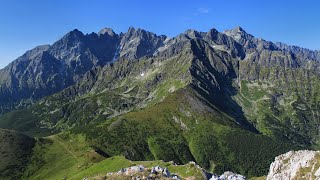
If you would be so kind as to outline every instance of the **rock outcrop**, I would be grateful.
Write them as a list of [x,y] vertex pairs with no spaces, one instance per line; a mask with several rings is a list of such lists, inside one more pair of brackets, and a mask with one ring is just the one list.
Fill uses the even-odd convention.
[[127,177],[131,177],[131,179],[138,180],[143,180],[162,179],[175,179],[180,180],[180,178],[178,175],[174,174],[171,173],[168,169],[169,168],[165,168],[158,166],[156,166],[151,168],[147,168],[142,165],[137,165],[139,166],[133,166],[119,170],[118,172],[114,172],[108,173],[106,177],[112,179],[121,179]]
[[238,174],[228,171],[226,172],[225,172],[221,175],[215,175],[215,174],[209,179],[212,180],[245,180],[246,178],[242,175]]
[[293,180],[310,179],[311,180],[320,178],[320,151],[319,151],[300,150],[302,151],[291,151],[285,154],[283,154],[275,158],[275,161],[271,164],[269,173],[267,177],[267,180],[284,180],[288,179]]
[[[140,180],[164,179],[175,179],[180,180],[181,178],[180,176],[172,172],[170,172],[168,168],[159,166],[155,166],[151,168],[147,168],[142,165],[136,165],[138,166],[133,166],[119,170],[118,172],[111,172],[107,174],[106,178],[110,178],[110,179],[114,178],[116,179],[118,178],[131,177],[131,179]],[[213,174],[207,172],[202,168],[194,162],[190,162],[189,164],[193,164],[195,167],[203,172],[203,175],[202,179],[209,180],[244,180],[247,179],[243,176],[229,171],[225,172],[221,175]],[[189,177],[192,179],[195,177]],[[88,178],[84,178],[85,180]]]

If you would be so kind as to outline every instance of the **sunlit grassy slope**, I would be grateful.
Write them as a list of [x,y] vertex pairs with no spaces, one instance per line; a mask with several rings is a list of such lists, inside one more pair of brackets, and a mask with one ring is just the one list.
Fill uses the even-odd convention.
[[[221,173],[228,170],[245,175],[249,177],[265,175],[274,157],[296,147],[287,143],[275,140],[263,135],[254,133],[243,129],[232,120],[221,112],[199,102],[202,101],[192,91],[187,90],[178,91],[170,95],[162,102],[148,108],[133,111],[100,123],[95,123],[75,128],[57,135],[39,139],[33,155],[32,162],[26,173],[33,179],[57,179],[65,177],[70,178],[83,178],[79,176],[90,176],[116,170],[136,163],[117,157],[122,156],[133,161],[142,160],[153,162],[138,162],[143,164],[147,163],[161,163],[156,160],[173,161],[179,164],[186,164],[190,161],[194,161],[210,172]],[[176,169],[181,175],[184,171],[183,165],[180,169]]]

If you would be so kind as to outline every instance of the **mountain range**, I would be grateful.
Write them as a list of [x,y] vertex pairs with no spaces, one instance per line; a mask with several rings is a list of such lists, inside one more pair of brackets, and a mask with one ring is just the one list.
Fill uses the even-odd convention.
[[[12,178],[21,177],[34,179],[71,177],[86,170],[107,158],[121,156],[134,161],[158,160],[173,161],[179,164],[186,164],[190,161],[194,161],[208,171],[221,174],[225,171],[232,171],[250,177],[266,175],[270,164],[275,157],[290,150],[319,148],[320,52],[281,43],[275,43],[254,37],[240,27],[222,32],[212,29],[207,32],[199,32],[191,29],[171,38],[164,35],[157,35],[142,29],[130,27],[127,32],[118,34],[109,28],[104,28],[98,33],[84,34],[76,29],[70,32],[53,44],[39,46],[27,52],[4,68],[0,70],[0,128],[15,130],[25,134],[17,137],[28,138],[30,142],[20,164],[16,166],[8,166],[4,164],[0,172],[13,172]],[[69,158],[73,159],[66,163],[62,163]]]

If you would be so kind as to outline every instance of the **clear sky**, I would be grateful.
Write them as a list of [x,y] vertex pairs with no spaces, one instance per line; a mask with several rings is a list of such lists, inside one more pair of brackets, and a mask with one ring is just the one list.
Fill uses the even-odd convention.
[[8,64],[26,51],[38,45],[45,44],[51,44],[68,32],[76,28],[85,33],[97,32],[104,27],[109,27],[113,28],[115,32],[126,32],[129,26],[138,27],[160,34],[164,34],[171,37],[183,32],[187,29],[192,28],[201,31],[207,31],[212,28],[216,28],[220,31],[238,26],[243,27],[246,31],[255,36],[263,38],[267,40],[284,42],[293,45],[301,46],[312,49],[320,49],[320,1],[316,0],[196,0],[191,1],[167,0],[156,1],[148,0],[124,1],[122,0],[0,0],[0,68]]

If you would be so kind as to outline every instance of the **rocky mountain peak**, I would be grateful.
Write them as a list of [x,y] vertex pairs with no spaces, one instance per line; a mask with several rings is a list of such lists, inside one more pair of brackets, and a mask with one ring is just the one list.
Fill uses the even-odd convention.
[[210,39],[217,37],[219,33],[216,29],[213,28],[211,29],[207,32],[207,37],[212,38]]
[[168,38],[164,35],[158,35],[152,32],[144,30],[144,29],[139,28],[129,27],[128,31],[122,36],[126,37],[130,37],[135,38],[135,37],[151,39],[154,38],[158,38],[164,39]]
[[185,34],[191,38],[202,38],[203,37],[200,32],[197,31],[192,29],[189,29],[183,33]]
[[77,29],[75,29],[71,31],[64,36],[66,37],[83,37],[84,35],[82,32]]
[[233,30],[236,31],[246,33],[246,31],[240,26],[235,27]]
[[59,40],[52,45],[52,47],[57,46],[64,45],[62,44],[66,45],[69,45],[74,43],[77,42],[81,41],[85,36],[82,32],[77,29],[75,29],[69,32],[65,35]]
[[122,35],[119,47],[120,47],[120,57],[123,57],[127,59],[137,59],[147,55],[151,55],[155,53],[156,50],[164,44],[163,42],[166,40],[166,36],[162,36],[164,35],[159,36],[154,33],[139,28],[137,29],[130,27],[128,30],[128,32]]
[[106,34],[110,36],[114,36],[117,34],[112,30],[114,29],[108,28],[104,28],[102,29],[98,32],[99,37],[100,36],[102,35],[106,35]]
[[242,35],[249,34],[240,26],[238,26],[230,30],[226,30],[226,33],[228,31],[233,33],[234,34],[244,34]]
[[216,34],[220,32],[216,29],[214,28],[213,28],[209,30],[209,34],[210,33]]
[[84,41],[85,35],[81,32],[78,30],[76,29],[68,33],[63,37],[59,40],[53,44],[49,50],[51,53],[52,54],[58,59],[66,61],[70,61],[75,58],[74,57],[73,55],[77,54],[83,51],[84,49]]
[[245,40],[250,40],[254,37],[253,36],[247,33],[242,27],[238,26],[234,28],[233,29],[224,31],[223,33],[233,38],[237,41],[241,41],[242,39]]
[[137,30],[133,27],[131,25],[128,29],[127,33],[131,34],[135,32]]
[[245,48],[247,52],[251,52],[256,50],[260,51],[265,50],[276,50],[278,49],[276,45],[275,45],[271,42],[260,38],[256,38],[252,35],[247,33],[244,29],[239,26],[233,29],[224,31],[223,33],[228,36],[232,38],[240,44]]

